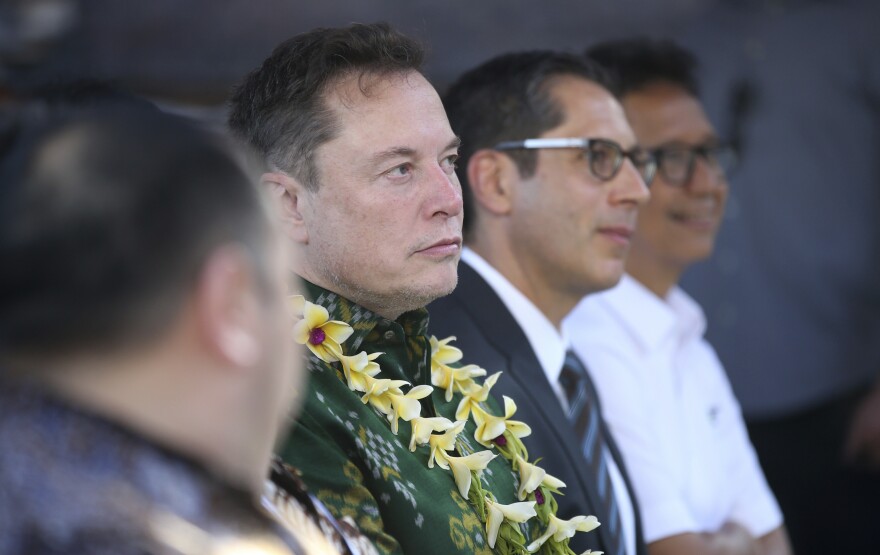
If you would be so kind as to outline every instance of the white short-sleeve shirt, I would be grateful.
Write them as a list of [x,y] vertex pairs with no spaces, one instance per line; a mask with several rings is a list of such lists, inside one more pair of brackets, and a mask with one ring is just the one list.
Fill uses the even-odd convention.
[[757,538],[782,525],[781,511],[767,484],[748,436],[738,405],[724,371],[712,347],[704,340],[705,318],[698,304],[678,287],[663,300],[626,274],[616,288],[585,298],[563,324],[575,350],[587,366],[602,399],[604,415],[625,460],[642,513],[645,539],[648,543],[682,533],[716,532],[728,519],[743,525]]

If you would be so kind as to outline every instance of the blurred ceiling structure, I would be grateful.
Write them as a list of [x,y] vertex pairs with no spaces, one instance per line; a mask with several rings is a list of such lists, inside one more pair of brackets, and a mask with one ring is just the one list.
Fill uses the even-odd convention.
[[276,44],[295,34],[320,26],[338,26],[353,22],[387,21],[425,43],[429,51],[426,73],[441,89],[464,70],[500,52],[538,48],[555,48],[578,52],[591,43],[608,37],[641,34],[675,34],[714,0],[555,0],[544,2],[521,0],[325,0],[321,2],[296,2],[287,0],[152,0],[143,3],[129,0],[1,0],[0,5],[0,83],[8,87],[55,78],[87,77],[112,80],[130,89],[157,98],[189,105],[213,106],[222,103],[232,85],[264,59]]

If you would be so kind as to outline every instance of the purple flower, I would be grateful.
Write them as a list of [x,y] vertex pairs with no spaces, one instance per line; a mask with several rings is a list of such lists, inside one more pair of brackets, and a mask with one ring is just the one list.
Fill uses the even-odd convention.
[[315,328],[310,331],[309,336],[309,342],[313,345],[319,345],[323,343],[326,338],[326,334],[325,331],[319,328]]

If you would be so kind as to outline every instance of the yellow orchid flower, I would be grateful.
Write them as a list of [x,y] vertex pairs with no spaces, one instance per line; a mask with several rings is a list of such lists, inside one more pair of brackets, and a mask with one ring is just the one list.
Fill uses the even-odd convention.
[[491,389],[495,384],[502,373],[498,372],[486,378],[482,386],[477,386],[466,392],[458,407],[455,415],[456,419],[467,419],[473,407],[487,400]]
[[397,434],[399,418],[405,421],[410,421],[420,415],[421,406],[418,400],[430,395],[433,390],[432,386],[424,385],[420,385],[413,388],[405,394],[400,394],[390,391],[386,392],[390,402],[392,410],[387,415],[388,419],[391,424],[392,433]]
[[505,505],[493,501],[487,497],[485,503],[487,508],[488,516],[486,523],[486,528],[488,539],[488,544],[490,548],[494,548],[500,526],[505,519],[515,523],[523,523],[537,515],[534,507],[535,501],[521,502],[517,502]]
[[428,441],[431,451],[428,464],[429,468],[433,468],[435,460],[441,468],[448,469],[449,465],[446,461],[446,451],[451,451],[455,449],[455,441],[458,435],[464,428],[466,421],[461,420],[455,422],[452,427],[448,429],[442,434],[430,436]]
[[457,486],[462,497],[467,500],[472,480],[472,471],[483,471],[487,466],[497,455],[485,450],[462,457],[446,455],[444,452],[443,456],[451,469]]
[[409,449],[414,452],[419,445],[427,444],[433,432],[442,432],[447,430],[453,426],[453,422],[446,418],[442,417],[415,417],[410,422],[412,431]]
[[498,417],[490,414],[478,406],[472,406],[472,410],[474,414],[474,419],[478,425],[474,438],[481,444],[488,447],[492,447],[492,442],[506,431],[508,431],[517,438],[525,437],[531,434],[531,428],[526,424],[519,421],[509,420],[516,411],[516,403],[510,398],[503,395],[505,410],[505,417]]
[[337,360],[342,353],[341,344],[351,336],[353,329],[347,323],[329,319],[329,313],[326,308],[305,300],[303,311],[303,319],[296,323],[293,331],[294,339],[297,343],[305,345],[321,360],[329,363]]
[[460,361],[463,355],[461,350],[448,344],[456,339],[453,335],[442,340],[438,340],[434,335],[429,338],[432,354],[432,370],[435,365],[447,365]]
[[552,536],[555,542],[560,542],[569,538],[573,537],[576,532],[588,532],[597,528],[600,524],[598,520],[595,516],[577,516],[569,520],[563,520],[558,518],[554,515],[550,513],[548,527],[544,534],[527,546],[527,550],[532,553],[536,551]]
[[373,361],[384,353],[379,352],[368,354],[363,351],[355,355],[351,356],[340,355],[339,357],[349,388],[354,391],[366,392],[368,385],[365,376],[371,378],[377,375],[381,370],[379,364]]
[[432,385],[446,390],[445,400],[450,402],[456,389],[464,394],[476,385],[472,382],[472,377],[485,376],[487,372],[476,365],[469,365],[459,368],[453,368],[448,365],[459,362],[463,356],[461,350],[449,344],[456,339],[453,335],[440,341],[432,335],[430,342],[432,352],[431,359],[431,367]]
[[448,402],[452,401],[453,394],[457,390],[463,394],[465,394],[473,389],[474,384],[472,378],[486,375],[486,371],[478,366],[473,364],[468,365],[458,368],[442,365],[432,365],[432,384],[446,390],[445,399]]
[[[528,494],[534,492],[541,484],[552,491],[557,492],[561,488],[566,487],[565,483],[549,474],[544,469],[526,462],[521,456],[516,455],[514,465],[519,470],[520,480],[520,486],[518,492],[518,498],[523,501]],[[543,493],[540,496],[536,495],[538,505],[543,504]]]
[[403,380],[380,379],[364,376],[366,384],[366,390],[361,399],[364,404],[369,403],[381,412],[387,416],[391,415],[393,410],[391,399],[391,395],[404,395],[399,387],[410,384]]

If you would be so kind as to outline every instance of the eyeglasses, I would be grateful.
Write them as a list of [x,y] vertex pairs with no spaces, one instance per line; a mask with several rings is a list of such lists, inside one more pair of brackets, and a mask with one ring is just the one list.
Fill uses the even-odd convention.
[[519,141],[506,141],[495,145],[494,150],[570,149],[581,149],[586,153],[591,174],[599,180],[608,181],[614,178],[622,166],[624,158],[629,158],[640,174],[645,184],[649,185],[653,178],[657,167],[657,163],[653,155],[649,152],[639,148],[625,150],[616,142],[605,139],[579,138],[539,138]]
[[721,176],[734,169],[736,162],[736,155],[733,149],[726,145],[713,145],[690,146],[682,145],[673,145],[657,149],[651,151],[657,162],[657,168],[664,180],[669,184],[675,186],[681,186],[689,182],[693,175],[697,155],[701,156],[710,168],[717,171]]

